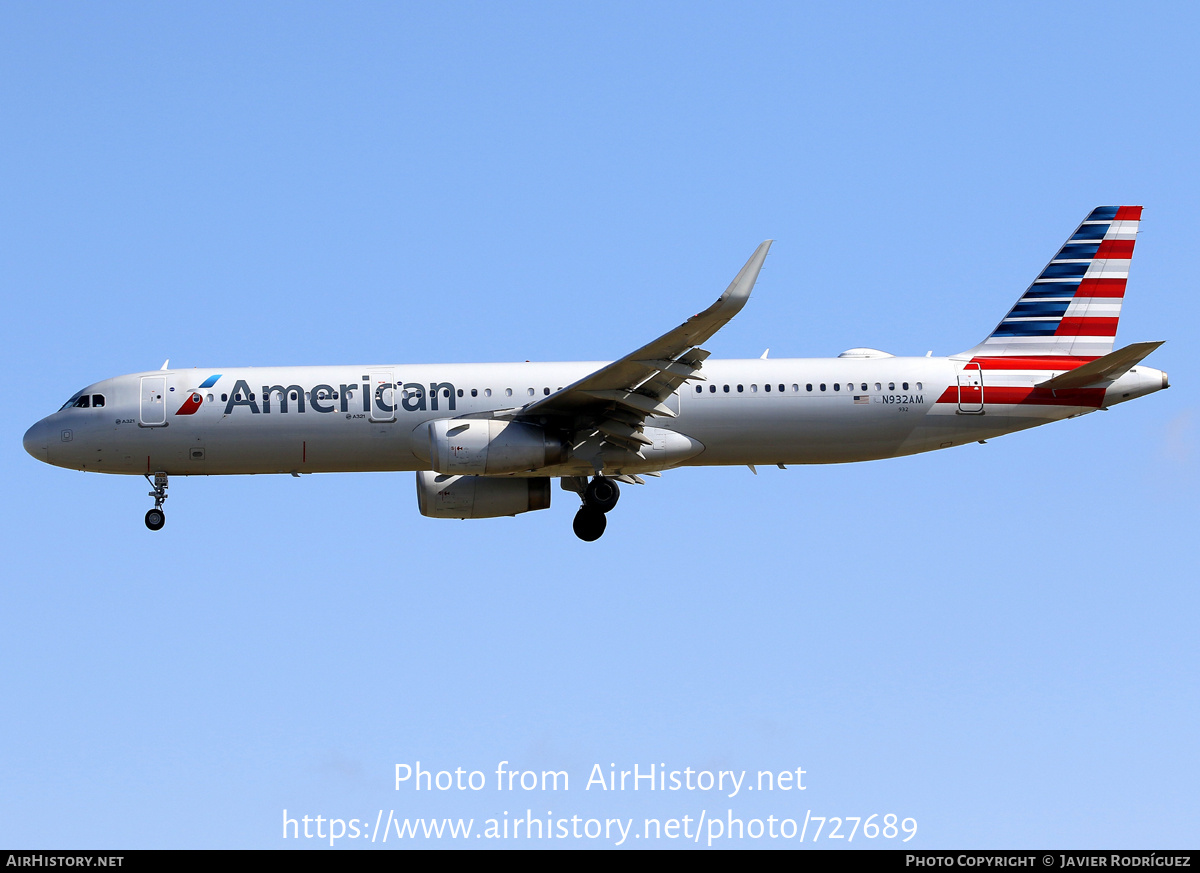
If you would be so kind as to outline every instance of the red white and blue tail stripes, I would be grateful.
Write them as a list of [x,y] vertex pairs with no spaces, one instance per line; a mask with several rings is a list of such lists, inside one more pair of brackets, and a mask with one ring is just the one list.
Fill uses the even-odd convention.
[[965,354],[973,356],[1073,356],[1100,357],[1112,351],[1141,213],[1142,206],[1107,206],[1094,209],[1038,276],[988,338]]

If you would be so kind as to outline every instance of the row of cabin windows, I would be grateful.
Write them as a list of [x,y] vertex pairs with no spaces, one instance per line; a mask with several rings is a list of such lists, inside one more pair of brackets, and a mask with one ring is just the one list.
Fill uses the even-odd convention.
[[[105,406],[105,397],[101,394],[88,395],[84,394],[66,403],[63,408],[101,408]],[[339,392],[322,391],[318,393],[318,400],[339,399]],[[419,392],[402,389],[402,397],[418,396]],[[770,393],[777,387],[767,383],[762,386],[764,392]],[[777,386],[778,393],[785,393],[787,386],[780,382]],[[791,392],[798,393],[800,389],[799,383],[792,383]],[[758,384],[750,384],[750,393],[758,393]],[[485,397],[492,397],[492,389],[486,388],[482,391]],[[832,390],[839,393],[842,383],[833,383]],[[808,382],[805,387],[806,392],[813,392],[815,386]],[[723,393],[731,393],[731,386],[727,384],[722,386]],[[735,386],[738,393],[744,393],[745,385],[739,384]],[[901,390],[909,391],[909,382],[901,382]],[[819,392],[827,391],[827,383],[819,383]],[[845,383],[846,391],[854,391],[854,383]],[[887,390],[896,391],[896,383],[889,382]],[[535,389],[531,387],[526,389],[528,396],[535,396]],[[479,389],[469,390],[472,397],[479,397]],[[882,391],[882,383],[877,382],[873,384],[876,391]],[[505,388],[505,396],[512,397],[513,388]],[[450,398],[450,389],[442,389],[443,397]],[[700,395],[705,388],[698,384],[694,390]],[[297,392],[292,391],[289,398],[294,401],[298,400]],[[709,393],[717,393],[716,384],[709,386]],[[861,391],[869,391],[868,383],[861,383]],[[543,395],[550,396],[550,387],[543,387]],[[464,389],[457,389],[457,397],[464,397]],[[221,394],[221,402],[228,402],[228,394]],[[256,400],[256,393],[249,393],[248,400]],[[347,399],[353,399],[354,391],[347,391]],[[215,395],[207,394],[207,400],[212,403]],[[916,390],[922,390],[922,382],[916,382]],[[241,393],[235,395],[235,400],[241,402]],[[310,392],[304,391],[305,399],[310,399]]]
[[[550,398],[550,388],[548,386],[541,390],[542,395]],[[539,392],[534,389],[526,389],[526,392],[529,397],[535,396]],[[479,397],[479,389],[471,389],[470,396],[475,397]],[[484,389],[484,397],[492,397],[492,389]],[[512,389],[504,389],[504,397],[512,397]],[[442,388],[443,397],[450,397],[449,392]],[[563,386],[559,385],[555,391],[563,391]],[[462,397],[462,389],[458,389],[458,396]]]
[[[771,384],[766,384],[762,386],[763,392],[770,393],[776,388]],[[777,385],[777,393],[785,393],[787,387],[783,382]],[[839,393],[842,389],[843,383],[833,383],[832,390]],[[740,383],[735,386],[737,393],[744,393],[746,387]],[[897,391],[895,382],[888,382],[887,391]],[[794,393],[799,393],[800,387],[798,383],[793,383],[790,390]],[[847,391],[855,391],[855,383],[848,383],[844,386]],[[805,392],[814,392],[814,387],[813,383],[806,383]],[[828,390],[828,384],[819,382],[819,391],[824,392]],[[757,393],[759,389],[758,384],[750,384],[750,393]],[[869,390],[869,383],[860,383],[860,390],[865,392]],[[722,386],[723,393],[731,393],[731,387],[728,383]],[[901,382],[901,390],[908,391],[910,386],[908,382]],[[694,393],[702,394],[705,386],[697,385]],[[877,391],[883,391],[882,383],[876,382],[873,387]],[[709,385],[709,393],[717,393],[717,385]],[[922,382],[915,383],[916,390],[922,390]]]
[[[785,383],[761,385],[765,393],[786,393],[788,387]],[[807,392],[825,392],[830,389],[827,383],[806,383],[803,389]],[[734,390],[738,393],[745,393],[746,386],[742,384],[733,385],[726,384],[721,387],[724,394]],[[89,408],[89,395],[83,395],[70,405],[79,408]],[[318,392],[318,400],[339,399],[339,392]],[[91,395],[91,406],[101,408],[104,404],[104,395]],[[402,388],[400,395],[404,398],[419,396],[421,392]],[[800,393],[800,383],[793,383],[790,387],[792,393]],[[750,393],[757,393],[760,387],[756,382],[749,385]],[[833,392],[841,392],[843,383],[832,383]],[[859,391],[870,391],[869,383],[859,383]],[[895,381],[886,384],[888,392],[897,390]],[[906,391],[910,390],[910,382],[900,382],[901,390]],[[855,391],[855,382],[843,385],[847,391]],[[482,395],[491,398],[493,389],[485,388]],[[874,390],[883,391],[883,383],[874,382]],[[508,397],[513,396],[513,388],[506,388],[503,393]],[[710,393],[717,393],[717,384],[707,386]],[[536,396],[535,388],[527,388],[527,396]],[[450,389],[442,389],[442,397],[450,398]],[[694,393],[702,394],[705,386],[697,385]],[[543,395],[548,396],[552,393],[550,387],[543,387]],[[464,389],[456,389],[457,397],[464,398]],[[470,392],[471,397],[478,397],[480,392],[473,388]],[[915,382],[915,390],[923,390],[922,382]],[[347,399],[354,399],[354,390],[347,391]],[[290,400],[298,400],[297,392],[291,391]],[[248,400],[256,400],[256,393],[249,393]],[[221,394],[221,402],[227,402],[228,394]],[[215,396],[208,394],[206,399],[211,403]],[[235,395],[235,400],[241,402],[241,393]],[[304,391],[305,399],[310,399],[310,392]]]

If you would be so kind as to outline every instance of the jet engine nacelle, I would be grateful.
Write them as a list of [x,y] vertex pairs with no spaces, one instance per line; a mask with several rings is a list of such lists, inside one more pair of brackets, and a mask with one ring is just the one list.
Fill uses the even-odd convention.
[[562,463],[565,453],[560,441],[550,436],[540,427],[524,423],[486,419],[442,419],[429,424],[430,463],[437,472],[447,474],[493,475],[529,471]]
[[549,477],[527,478],[493,478],[469,475],[459,476],[420,471],[416,473],[416,481],[419,510],[426,517],[459,519],[510,516],[530,511],[549,508],[551,499],[551,486]]

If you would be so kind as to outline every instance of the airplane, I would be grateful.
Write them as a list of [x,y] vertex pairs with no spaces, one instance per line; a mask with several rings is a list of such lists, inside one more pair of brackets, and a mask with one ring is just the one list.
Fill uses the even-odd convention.
[[23,447],[39,461],[75,470],[145,476],[155,503],[144,518],[150,531],[160,530],[170,476],[415,470],[419,512],[431,518],[490,518],[549,508],[552,478],[582,500],[572,527],[588,543],[601,537],[624,484],[644,484],[643,477],[686,466],[822,464],[876,460],[964,445],[1101,409],[1169,387],[1167,373],[1140,365],[1163,342],[1141,342],[1113,351],[1142,206],[1094,208],[990,334],[965,352],[945,357],[899,357],[871,348],[852,348],[833,358],[713,360],[704,345],[745,306],[773,241],[763,241],[715,304],[663,335],[614,362],[521,363],[169,369],[119,376],[89,385],[27,431]]

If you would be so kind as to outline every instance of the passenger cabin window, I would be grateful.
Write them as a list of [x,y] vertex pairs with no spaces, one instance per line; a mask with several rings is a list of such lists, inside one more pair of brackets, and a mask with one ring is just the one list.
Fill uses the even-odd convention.
[[710,393],[716,393],[716,385],[714,384],[709,386]]
[[895,383],[893,382],[889,382],[888,385],[888,390],[890,391],[894,391],[895,389]]
[[824,392],[825,390],[826,392],[826,384],[824,383],[820,383],[820,391]]
[[903,390],[906,391],[909,389],[909,383],[903,381],[902,386]]

